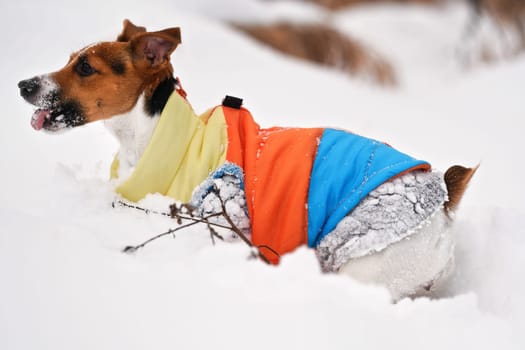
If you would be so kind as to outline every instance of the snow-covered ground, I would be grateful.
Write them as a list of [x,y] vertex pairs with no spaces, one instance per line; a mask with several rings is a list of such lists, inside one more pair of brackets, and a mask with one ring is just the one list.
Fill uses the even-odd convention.
[[[525,147],[523,114],[525,83],[525,56],[490,66],[479,66],[464,73],[457,64],[457,50],[468,15],[462,6],[440,8],[385,6],[363,7],[334,16],[299,2],[279,4],[256,0],[142,1],[11,1],[2,3],[0,18],[3,77],[0,88],[4,116],[0,132],[1,166],[0,229],[0,349],[260,349],[265,348],[334,349],[525,349],[525,217],[522,154]],[[132,256],[119,252],[126,245],[136,243],[176,225],[172,220],[111,206],[113,194],[107,171],[117,145],[101,124],[93,124],[59,135],[38,134],[29,127],[32,109],[18,96],[17,81],[62,67],[71,52],[94,41],[115,39],[124,17],[153,29],[182,26],[183,42],[172,57],[175,68],[197,112],[219,103],[225,93],[241,96],[262,125],[340,126],[385,141],[444,170],[451,164],[481,165],[464,200],[457,222],[457,270],[450,284],[432,300],[423,298],[391,304],[386,290],[360,284],[341,276],[321,275],[313,252],[305,248],[285,257],[278,268],[247,260],[248,250],[243,244],[220,244],[213,247],[206,231],[200,228],[178,233],[175,239],[164,238]],[[220,19],[271,19],[280,18],[327,20],[392,58],[403,82],[399,89],[381,89],[333,71],[284,57],[256,44],[225,26]],[[170,201],[152,195],[143,205],[159,207]]]

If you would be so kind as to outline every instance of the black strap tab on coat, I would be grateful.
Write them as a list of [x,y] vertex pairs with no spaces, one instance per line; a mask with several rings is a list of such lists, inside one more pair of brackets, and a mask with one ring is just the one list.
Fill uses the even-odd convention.
[[240,109],[242,105],[243,101],[243,99],[227,95],[226,95],[222,102],[222,104],[223,106],[232,108],[236,109]]

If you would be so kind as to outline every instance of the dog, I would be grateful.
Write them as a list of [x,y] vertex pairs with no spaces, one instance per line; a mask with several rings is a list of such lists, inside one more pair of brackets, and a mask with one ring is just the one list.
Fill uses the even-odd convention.
[[443,281],[454,266],[454,241],[451,231],[452,217],[476,168],[453,166],[444,174],[432,170],[427,162],[416,160],[383,143],[341,130],[324,128],[260,128],[238,98],[227,97],[220,106],[214,107],[199,117],[193,112],[178,79],[174,78],[170,57],[181,41],[180,28],[173,28],[151,32],[126,20],[117,41],[96,43],[73,53],[65,67],[52,73],[38,76],[19,82],[20,96],[37,108],[31,119],[32,128],[53,133],[102,120],[120,142],[120,149],[112,166],[112,176],[118,183],[116,191],[126,199],[137,201],[149,193],[158,192],[195,206],[203,216],[220,210],[224,201],[229,215],[271,262],[277,263],[280,256],[304,244],[314,248],[323,271],[344,274],[363,282],[386,286],[394,299],[425,293]]

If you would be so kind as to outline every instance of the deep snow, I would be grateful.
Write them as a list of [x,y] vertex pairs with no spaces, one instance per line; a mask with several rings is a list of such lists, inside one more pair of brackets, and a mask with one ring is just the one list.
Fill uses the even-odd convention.
[[[281,4],[243,0],[80,2],[57,0],[42,2],[22,0],[2,4],[1,18],[3,79],[0,87],[4,116],[0,136],[2,155],[0,178],[3,185],[0,207],[0,349],[94,349],[283,348],[330,348],[523,349],[525,318],[525,219],[522,151],[525,147],[523,120],[523,93],[525,86],[525,58],[521,56],[490,66],[479,65],[465,72],[458,66],[456,55],[467,13],[461,5],[441,8],[385,6],[363,7],[335,16],[298,2]],[[213,247],[205,230],[196,228],[158,241],[134,255],[121,254],[120,249],[175,226],[172,220],[110,206],[114,196],[107,172],[117,144],[101,124],[94,124],[59,135],[39,134],[30,128],[31,108],[18,96],[17,81],[62,67],[71,52],[95,41],[113,39],[120,31],[123,17],[154,29],[181,25],[184,40],[173,56],[174,66],[198,113],[219,102],[225,93],[241,96],[262,125],[340,126],[387,142],[443,169],[453,164],[481,165],[464,200],[457,221],[457,270],[450,284],[436,295],[439,299],[404,300],[393,305],[384,289],[362,285],[343,277],[321,274],[313,252],[305,248],[285,257],[278,268],[245,259],[250,252],[241,244],[220,244]],[[382,89],[332,71],[278,55],[227,28],[219,19],[242,18],[265,20],[281,17],[297,19],[328,20],[393,59],[403,79],[400,89]],[[164,208],[170,201],[152,195],[143,205]]]

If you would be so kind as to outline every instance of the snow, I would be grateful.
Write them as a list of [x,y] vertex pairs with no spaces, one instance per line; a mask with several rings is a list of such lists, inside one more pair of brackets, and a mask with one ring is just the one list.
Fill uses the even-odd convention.
[[[1,13],[3,79],[0,85],[4,114],[0,138],[3,159],[0,170],[3,187],[0,204],[0,349],[107,349],[290,348],[313,349],[330,346],[334,348],[523,349],[525,318],[525,264],[524,165],[519,152],[524,149],[523,104],[525,56],[491,65],[478,64],[465,71],[458,66],[456,54],[468,15],[460,4],[436,8],[413,6],[405,10],[393,5],[362,7],[335,16],[297,2],[281,4],[256,0],[201,1],[95,1],[78,3],[62,0],[39,1],[21,0],[4,3]],[[303,248],[285,257],[278,268],[247,259],[250,250],[242,244],[211,244],[208,232],[201,228],[176,233],[176,238],[163,238],[131,256],[119,251],[175,226],[171,219],[110,206],[114,196],[108,177],[109,166],[118,145],[101,123],[85,126],[57,136],[35,132],[30,126],[32,109],[18,96],[17,81],[60,68],[72,52],[96,41],[115,39],[125,17],[153,30],[181,25],[183,42],[173,56],[174,67],[197,112],[219,103],[225,94],[241,96],[261,125],[339,126],[389,143],[444,170],[452,164],[474,165],[481,162],[456,218],[457,269],[450,283],[432,299],[422,298],[391,304],[387,291],[339,276],[321,274],[313,251]],[[399,89],[382,89],[340,73],[279,55],[230,29],[220,19],[252,18],[266,20],[284,18],[327,20],[392,58],[403,80]],[[151,195],[143,205],[162,207],[170,201]]]

